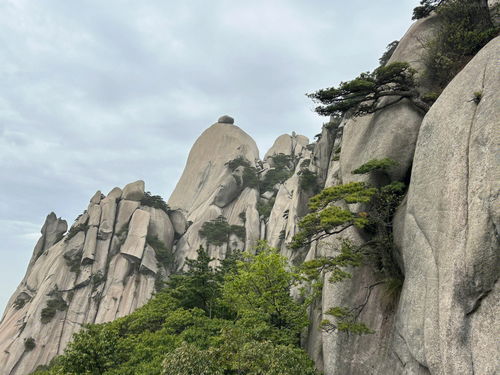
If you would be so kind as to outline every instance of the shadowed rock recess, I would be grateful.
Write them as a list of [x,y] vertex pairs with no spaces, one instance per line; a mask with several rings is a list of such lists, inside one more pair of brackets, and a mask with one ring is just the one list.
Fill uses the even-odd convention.
[[[499,259],[499,144],[500,38],[496,38],[484,47],[451,82],[426,114],[405,99],[372,114],[325,123],[315,143],[296,133],[280,135],[261,161],[254,140],[225,115],[201,134],[193,146],[181,177],[167,205],[146,192],[143,180],[110,191],[106,196],[98,190],[85,210],[67,231],[67,223],[52,213],[48,215],[25,276],[8,303],[0,325],[0,375],[24,375],[63,352],[73,333],[88,323],[104,323],[129,314],[150,300],[159,282],[183,268],[186,259],[195,257],[197,248],[202,244],[213,258],[223,259],[232,249],[252,250],[258,240],[265,239],[296,265],[318,257],[335,255],[340,241],[346,238],[359,245],[366,240],[363,233],[352,228],[295,251],[287,246],[298,231],[298,222],[308,211],[308,199],[323,188],[357,181],[370,182],[364,175],[351,174],[352,170],[373,159],[390,158],[398,163],[386,177],[392,181],[404,180],[409,188],[397,211],[393,223],[394,255],[404,275],[402,290],[390,303],[373,267],[367,264],[352,271],[353,277],[337,284],[325,283],[320,296],[309,309],[310,326],[301,339],[304,347],[324,374],[413,374],[417,375],[466,374],[492,375],[498,373]],[[416,22],[400,42],[390,61],[407,61],[421,74],[423,51],[421,40],[435,33],[436,22],[432,17]],[[319,329],[331,306],[355,306],[365,304],[358,317],[376,332],[361,336]],[[235,230],[222,240],[209,240],[199,233],[204,223],[217,219],[226,221]],[[23,343],[31,337],[36,344],[29,352]],[[481,93],[480,100],[472,100],[477,92]]]

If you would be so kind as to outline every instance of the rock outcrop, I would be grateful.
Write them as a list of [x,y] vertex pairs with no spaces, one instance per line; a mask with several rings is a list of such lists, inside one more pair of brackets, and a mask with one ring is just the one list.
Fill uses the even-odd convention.
[[[500,116],[500,102],[498,98],[500,87],[500,38],[496,38],[484,47],[447,87],[425,117],[418,137],[404,222],[402,254],[405,272],[405,281],[397,316],[397,332],[404,340],[405,345],[394,347],[400,358],[410,358],[408,365],[426,368],[430,374],[498,374],[498,362],[491,359],[498,358],[498,314],[500,297],[496,285],[499,274],[499,255],[500,173],[498,146],[498,120]],[[481,92],[480,102],[474,101],[474,92]]]
[[[294,264],[324,256],[334,256],[343,238],[361,245],[369,235],[353,228],[293,251],[287,245],[297,232],[300,219],[308,212],[308,199],[322,188],[357,181],[381,183],[351,172],[371,159],[392,158],[399,164],[390,170],[383,182],[404,181],[409,188],[393,219],[394,259],[404,275],[402,291],[388,298],[381,275],[368,263],[352,271],[353,277],[335,285],[325,282],[321,295],[308,310],[311,324],[301,341],[324,375],[400,374],[413,375],[497,374],[500,370],[494,358],[498,358],[498,320],[499,230],[500,222],[498,145],[500,36],[486,45],[452,81],[426,115],[405,98],[371,115],[340,119],[334,118],[324,125],[315,143],[310,144],[307,137],[293,133],[279,136],[261,161],[255,141],[234,123],[234,119],[226,114],[199,136],[190,153],[183,173],[166,206],[148,203],[144,181],[136,181],[107,193],[96,192],[85,210],[66,233],[67,224],[53,213],[48,215],[25,276],[9,302],[0,325],[0,375],[24,375],[62,352],[72,336],[83,324],[107,322],[128,314],[143,305],[154,293],[157,282],[184,268],[185,259],[197,257],[197,249],[202,245],[217,262],[236,249],[251,251],[259,239],[266,240]],[[389,62],[408,61],[419,73],[423,72],[423,41],[435,33],[438,21],[432,16],[415,23],[403,37]],[[359,319],[375,330],[375,334],[359,336],[319,329],[328,309],[334,306],[361,306]],[[207,223],[221,225],[229,231],[222,241],[209,240],[203,231]],[[34,339],[34,350],[25,350],[25,340]],[[419,90],[425,90],[430,83],[421,80]],[[57,308],[50,307],[55,299]]]
[[[83,324],[107,322],[128,314],[148,301],[155,289],[155,279],[169,274],[171,265],[161,262],[154,247],[162,243],[165,251],[172,251],[174,230],[167,213],[158,209],[141,205],[141,200],[144,195],[144,181],[137,181],[126,186],[123,191],[116,187],[106,197],[99,191],[91,198],[88,208],[75,222],[66,235],[67,224],[53,213],[49,214],[41,231],[42,235],[37,244],[25,277],[10,300],[0,325],[0,373],[9,375],[28,374],[39,365],[48,363],[55,355],[61,354],[73,333],[79,330]],[[35,346],[32,350],[25,350],[25,341],[30,338],[34,340]],[[58,308],[51,308],[49,301],[58,301]],[[158,240],[149,245],[149,235]]]

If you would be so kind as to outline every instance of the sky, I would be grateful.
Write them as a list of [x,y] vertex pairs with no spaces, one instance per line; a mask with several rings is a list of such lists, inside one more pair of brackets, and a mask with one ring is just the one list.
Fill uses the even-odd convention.
[[235,123],[256,140],[262,156],[279,135],[295,131],[312,139],[326,120],[313,113],[314,105],[304,94],[351,79],[362,72],[374,69],[387,44],[401,38],[411,23],[411,12],[419,0],[353,0],[345,1],[315,0],[192,1],[150,0],[146,2],[122,0],[0,0],[0,314],[23,277],[46,215],[53,211],[71,225],[97,189],[106,192],[139,179],[146,181],[146,190],[162,195],[167,200],[182,172],[191,146],[199,135],[222,115],[227,114],[235,118]]

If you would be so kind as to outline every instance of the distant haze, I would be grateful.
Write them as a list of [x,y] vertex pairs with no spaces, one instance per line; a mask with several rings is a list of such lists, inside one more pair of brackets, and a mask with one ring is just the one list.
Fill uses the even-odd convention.
[[401,38],[411,23],[411,11],[418,0],[346,1],[342,2],[277,0],[273,1],[127,1],[109,0],[55,1],[3,0],[0,4],[0,69],[2,80],[0,92],[0,164],[2,180],[0,187],[0,306],[2,310],[23,276],[46,215],[52,211],[67,220],[69,225],[86,207],[91,196],[99,189],[106,193],[112,188],[139,179],[145,180],[147,190],[168,198],[181,174],[191,146],[200,133],[224,114],[233,115],[236,124],[255,139],[263,155],[278,135],[294,131],[313,139],[325,120],[312,111],[314,104],[303,94],[353,78],[361,72],[374,69],[388,42]]

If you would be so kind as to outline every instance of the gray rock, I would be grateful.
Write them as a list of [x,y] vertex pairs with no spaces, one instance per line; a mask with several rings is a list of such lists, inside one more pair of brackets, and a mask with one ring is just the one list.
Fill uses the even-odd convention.
[[238,196],[242,189],[238,183],[233,175],[226,176],[217,190],[213,203],[214,204],[219,207],[222,208],[226,206],[230,203]]
[[140,201],[144,196],[145,190],[145,186],[144,181],[140,180],[133,182],[126,185],[123,190],[121,198],[125,200],[138,201]]
[[[495,135],[498,131],[500,108],[498,93],[500,89],[500,67],[497,62],[500,57],[500,38],[496,38],[483,48],[446,88],[426,116],[420,131],[414,159],[404,226],[403,258],[405,273],[405,281],[399,308],[397,326],[398,332],[407,345],[395,348],[402,356],[410,354],[419,365],[428,368],[431,374],[493,374],[498,371],[497,362],[490,359],[498,357],[497,335],[472,329],[493,323],[491,312],[480,307],[486,298],[488,305],[499,300],[498,289],[494,289],[498,276],[499,256],[498,229],[500,213],[499,196],[499,156]],[[482,98],[477,105],[473,100],[474,92],[482,92]],[[496,323],[489,327],[498,326],[498,313]]]
[[120,199],[123,193],[123,192],[119,187],[115,187],[108,193],[107,197],[108,199],[116,201],[116,200]]
[[119,232],[128,225],[132,216],[134,212],[140,205],[140,203],[136,201],[125,200],[121,200],[118,205],[118,212],[115,225],[115,233]]
[[94,261],[97,241],[97,235],[98,227],[93,226],[88,229],[85,237],[85,241],[83,251],[82,264],[91,263]]
[[91,199],[90,202],[90,204],[98,205],[100,203],[102,196],[102,194],[100,190],[98,190]]
[[147,234],[157,238],[165,245],[167,249],[171,249],[173,245],[174,237],[174,229],[168,215],[162,210],[150,207],[142,207],[141,209],[150,213],[150,218],[148,230]]
[[53,246],[57,241],[61,239],[63,235],[67,230],[67,222],[57,217],[55,213],[51,212],[46,218],[44,224],[41,229],[41,236],[36,245],[33,252],[33,260],[43,253],[46,250]]
[[175,232],[179,235],[181,235],[185,233],[187,226],[187,221],[183,213],[179,210],[174,210],[169,212],[169,217],[172,224]]
[[150,216],[149,212],[139,209],[137,209],[132,216],[131,222],[130,223],[127,237],[120,250],[121,254],[128,257],[134,261],[140,261],[143,255],[146,242],[146,237],[150,220]]
[[157,261],[155,252],[153,248],[147,244],[144,253],[141,263],[140,267],[141,271],[147,271],[151,272],[155,275],[158,271],[158,264],[157,266],[158,261]]
[[223,115],[218,119],[218,123],[233,124],[234,124],[234,118],[231,117],[227,115]]
[[100,204],[101,210],[101,214],[99,226],[99,236],[101,239],[105,239],[109,237],[113,231],[113,229],[116,217],[116,208],[117,210],[116,198],[108,196],[102,200]]
[[241,156],[247,159],[253,165],[259,154],[255,141],[251,137],[236,126],[223,123],[216,123],[203,132],[201,136],[197,139],[190,152],[185,169],[168,202],[170,206],[175,209],[180,208],[187,212],[191,213],[213,201],[213,195],[226,176],[232,174],[226,166],[227,162]]
[[89,217],[88,224],[90,226],[98,226],[100,222],[101,218],[101,206],[98,204],[93,204],[91,203],[88,209],[88,213]]

